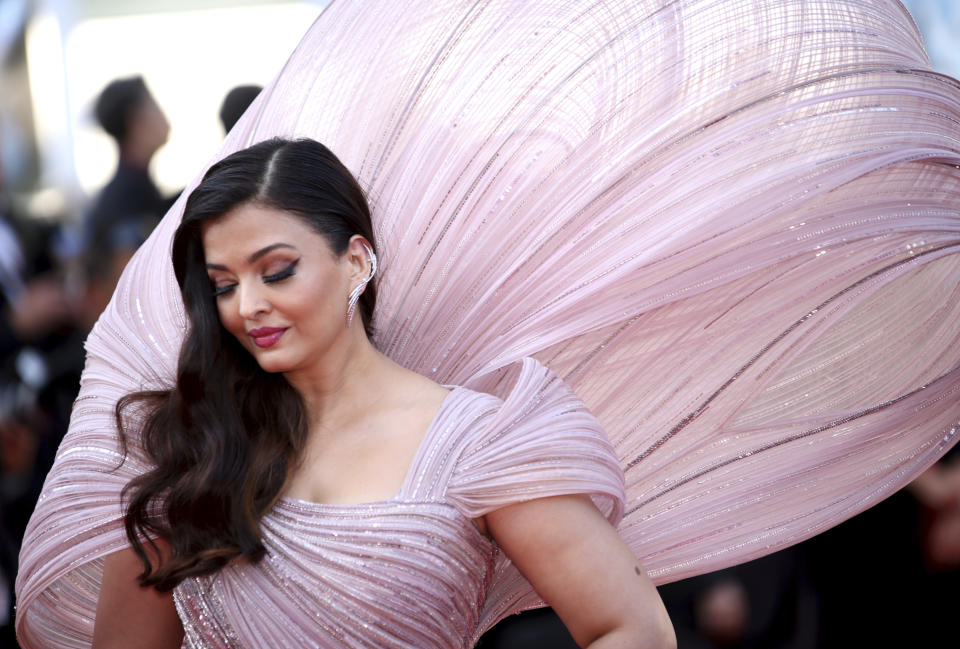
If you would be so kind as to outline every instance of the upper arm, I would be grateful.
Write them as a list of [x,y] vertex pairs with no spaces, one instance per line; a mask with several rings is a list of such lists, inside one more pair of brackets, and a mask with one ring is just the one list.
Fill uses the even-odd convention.
[[[490,512],[485,517],[487,529],[506,554],[543,599],[554,608],[578,644],[585,646],[601,638],[611,641],[608,646],[637,646],[666,647],[675,645],[672,626],[657,591],[629,548],[587,496],[574,495],[543,498],[512,505]],[[622,638],[624,645],[614,645]]]
[[139,585],[138,578],[144,567],[131,547],[106,556],[94,627],[93,649],[116,649],[132,647],[143,649],[179,649],[182,643],[184,632],[175,608],[172,592],[161,593],[152,587],[144,588]]

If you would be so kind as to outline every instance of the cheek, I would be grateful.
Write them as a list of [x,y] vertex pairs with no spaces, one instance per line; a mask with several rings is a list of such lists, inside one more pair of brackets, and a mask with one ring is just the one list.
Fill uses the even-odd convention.
[[344,279],[336,271],[332,270],[326,273],[304,278],[303,288],[297,291],[285,305],[288,313],[296,313],[297,319],[308,321],[315,327],[328,328],[339,322],[341,317],[345,320],[345,316],[349,294],[349,289]]
[[229,308],[228,304],[229,300],[220,300],[217,304],[217,311],[220,322],[226,330],[236,337],[241,338],[238,332],[242,330],[243,323],[236,313],[236,310]]

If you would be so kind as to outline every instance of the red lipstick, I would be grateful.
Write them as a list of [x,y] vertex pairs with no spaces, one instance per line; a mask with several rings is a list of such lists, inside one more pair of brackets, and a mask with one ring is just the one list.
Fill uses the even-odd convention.
[[287,328],[275,327],[260,327],[247,331],[248,335],[252,337],[254,342],[258,347],[265,348],[273,346],[282,336]]

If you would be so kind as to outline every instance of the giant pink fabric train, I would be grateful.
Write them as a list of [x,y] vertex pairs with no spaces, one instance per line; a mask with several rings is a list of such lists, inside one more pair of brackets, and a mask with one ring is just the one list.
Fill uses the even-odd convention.
[[[311,136],[328,144],[369,190],[382,258],[376,344],[392,358],[439,381],[507,395],[538,360],[570,385],[601,422],[620,459],[628,488],[620,531],[656,582],[663,583],[745,561],[802,541],[861,511],[908,483],[955,443],[960,403],[960,85],[931,70],[909,13],[894,0],[704,0],[411,2],[388,8],[338,0],[323,13],[286,65],[227,139],[221,156],[272,135]],[[135,453],[120,467],[111,408],[120,394],[146,386],[169,386],[185,323],[169,260],[170,240],[183,208],[180,201],[129,265],[112,302],[88,340],[88,362],[69,431],[30,526],[20,563],[18,626],[25,647],[89,647],[103,555],[124,546],[119,491],[143,465]]]

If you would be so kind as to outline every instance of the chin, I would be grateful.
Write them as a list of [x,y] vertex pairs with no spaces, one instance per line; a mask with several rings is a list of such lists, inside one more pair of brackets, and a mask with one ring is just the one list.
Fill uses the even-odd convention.
[[257,361],[262,370],[269,373],[281,373],[289,371],[292,368],[290,364],[279,360],[269,359],[262,359],[258,358]]
[[279,373],[284,372],[291,368],[291,364],[288,359],[283,358],[283,354],[277,354],[277,350],[265,350],[257,348],[247,348],[249,352],[262,370],[269,373]]

